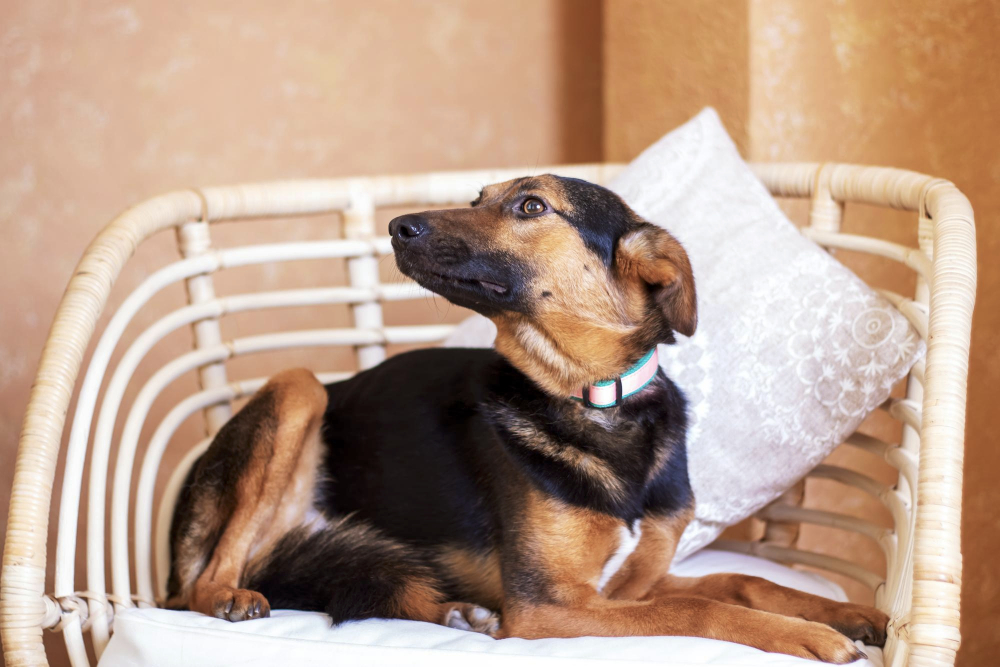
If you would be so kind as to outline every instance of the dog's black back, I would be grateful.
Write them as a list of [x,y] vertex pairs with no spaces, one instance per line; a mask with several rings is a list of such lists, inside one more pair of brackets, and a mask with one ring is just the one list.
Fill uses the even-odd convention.
[[[576,407],[554,405],[542,391],[493,350],[433,349],[402,354],[349,380],[327,386],[329,401],[323,432],[328,449],[321,503],[331,515],[357,514],[393,536],[418,544],[458,544],[487,549],[496,537],[505,489],[530,481],[569,503],[608,513],[630,522],[647,510],[672,511],[689,506],[691,499],[683,437],[686,421],[683,398],[679,390],[661,374],[657,381],[660,389],[618,410],[613,422],[628,425],[624,430],[573,416]],[[564,461],[542,452],[524,433],[528,425],[541,437],[599,460],[624,483],[624,493],[604,488],[594,477],[583,475]],[[656,457],[664,455],[669,449],[670,461],[653,479],[646,479]]]

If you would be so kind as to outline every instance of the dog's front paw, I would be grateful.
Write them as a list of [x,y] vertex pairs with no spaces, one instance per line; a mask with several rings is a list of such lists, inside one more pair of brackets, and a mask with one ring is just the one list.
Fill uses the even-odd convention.
[[483,607],[469,603],[453,603],[445,606],[444,618],[441,624],[450,627],[463,630],[477,632],[494,637],[498,634],[500,624],[498,615]]
[[796,621],[790,625],[789,630],[771,638],[764,650],[835,664],[847,664],[868,657],[849,638],[824,624],[796,619],[788,619]]
[[859,640],[868,645],[882,647],[886,640],[886,630],[889,618],[886,614],[879,610],[869,606],[851,603],[837,603],[819,617],[809,619],[825,623],[853,640]]

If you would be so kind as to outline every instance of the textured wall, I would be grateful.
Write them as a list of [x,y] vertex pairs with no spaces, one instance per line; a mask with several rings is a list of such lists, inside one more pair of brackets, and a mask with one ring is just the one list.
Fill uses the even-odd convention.
[[[350,0],[299,3],[243,2],[38,2],[15,0],[0,3],[0,223],[4,238],[0,251],[4,287],[0,312],[0,489],[9,489],[20,422],[43,341],[62,290],[87,242],[114,214],[136,201],[168,189],[242,181],[593,161],[601,156],[600,0],[519,0],[514,2]],[[343,269],[312,263],[299,270],[233,271],[220,278],[221,293],[303,284],[309,271]],[[126,271],[111,305],[152,270],[177,256],[170,233],[144,247]],[[328,235],[336,220],[324,217],[298,226],[255,223],[253,242]],[[348,320],[341,308],[283,311],[283,326],[336,326]],[[245,377],[314,358],[267,354],[234,368]],[[386,313],[391,324],[417,312],[424,318],[457,321],[460,311],[418,301],[411,309]],[[148,368],[183,351],[191,342],[185,329],[155,348]],[[147,327],[164,308],[177,306],[184,297],[180,289],[167,292],[139,322]],[[195,385],[187,378],[173,385],[155,409],[154,418]],[[261,322],[250,315],[227,323],[228,335],[247,335]],[[0,536],[5,530],[8,496],[0,492]],[[180,434],[190,441],[200,430],[191,424]],[[218,230],[223,242],[233,238],[229,225]]]
[[[974,322],[967,429],[963,539],[964,562],[962,666],[994,664],[1000,647],[1000,576],[995,555],[1000,546],[998,519],[1000,452],[996,447],[995,391],[1000,379],[1000,303],[1000,267],[994,260],[1000,248],[1000,228],[994,223],[1000,213],[1000,168],[996,124],[1000,109],[1000,44],[1000,4],[967,0],[943,3],[932,0],[894,0],[874,3],[863,0],[752,0],[748,3],[696,3],[700,14],[676,42],[638,36],[677,33],[679,17],[688,17],[693,4],[680,0],[654,3],[631,0],[605,4],[605,76],[608,90],[628,90],[628,95],[606,96],[605,152],[616,159],[627,159],[703,105],[721,105],[722,116],[750,158],[758,160],[841,161],[899,166],[949,178],[968,194],[976,211],[980,265],[979,299]],[[916,243],[914,216],[857,206],[848,208],[845,230],[879,235],[899,242]],[[906,293],[912,291],[912,278],[884,262],[842,252],[838,256],[868,281]],[[878,510],[859,496],[842,496],[833,485],[810,484],[806,502],[866,516]],[[833,540],[817,531],[805,530],[801,543],[835,553],[862,551],[867,562],[880,567],[880,554],[862,538]],[[869,468],[885,480],[888,471],[860,455],[836,454],[838,462]],[[870,432],[895,438],[891,424],[872,419],[864,427]],[[637,72],[636,63],[654,63],[657,72]],[[714,77],[720,66],[704,63],[726,63],[736,70]],[[748,38],[737,40],[740,19]],[[791,214],[802,214],[801,205],[788,206]],[[633,16],[642,16],[641,28],[630,23]],[[749,100],[741,117],[739,103]]]
[[744,153],[748,146],[747,127],[750,85],[747,77],[749,54],[748,0],[691,0],[664,2],[660,0],[606,0],[605,5],[604,149],[606,161],[628,161],[670,128],[681,124],[706,105],[715,107],[736,143]]

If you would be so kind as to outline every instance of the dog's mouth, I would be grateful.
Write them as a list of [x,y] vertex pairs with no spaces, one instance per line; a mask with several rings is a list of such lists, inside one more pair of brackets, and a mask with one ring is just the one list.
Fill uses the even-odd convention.
[[425,288],[443,297],[455,305],[468,308],[487,316],[506,310],[520,310],[515,287],[506,281],[501,282],[495,276],[479,277],[474,274],[444,273],[436,266],[432,268],[414,266],[413,263],[397,256],[397,263],[401,271]]
[[531,304],[524,299],[524,288],[530,279],[530,270],[520,258],[508,254],[481,252],[473,254],[465,244],[439,242],[435,244],[423,243],[416,247],[412,243],[404,247],[394,247],[397,266],[401,272],[425,288],[443,297],[453,304],[473,310],[489,317],[505,311],[527,312]]
[[493,276],[489,279],[444,273],[437,270],[417,269],[413,267],[409,267],[404,272],[424,287],[446,298],[456,304],[475,309],[476,305],[487,305],[496,306],[506,302],[511,292],[510,286],[497,281]]
[[442,283],[454,285],[460,287],[478,287],[490,291],[499,295],[506,295],[510,289],[506,286],[497,282],[481,279],[459,277],[433,272],[429,274]]

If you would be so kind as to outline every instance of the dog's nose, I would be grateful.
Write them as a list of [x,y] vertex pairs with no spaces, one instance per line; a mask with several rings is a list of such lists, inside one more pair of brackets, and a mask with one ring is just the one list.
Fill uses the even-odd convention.
[[392,237],[402,242],[407,242],[416,237],[421,235],[427,230],[427,226],[424,220],[418,215],[412,214],[395,217],[389,224],[389,232]]

